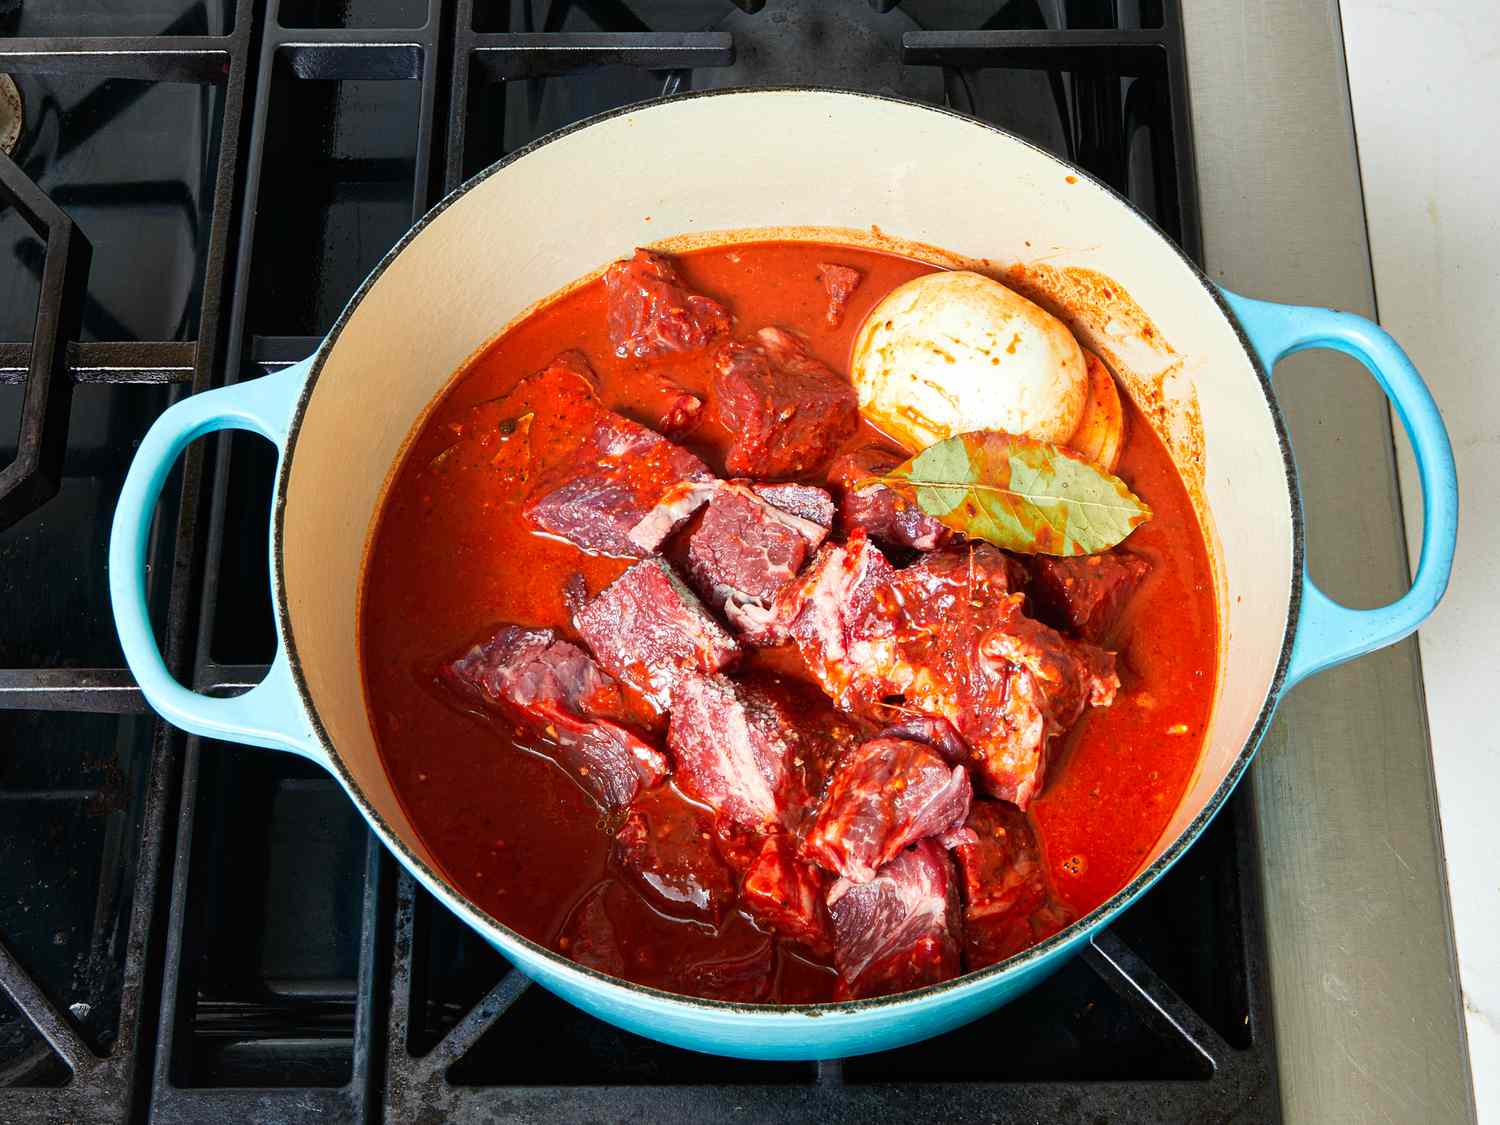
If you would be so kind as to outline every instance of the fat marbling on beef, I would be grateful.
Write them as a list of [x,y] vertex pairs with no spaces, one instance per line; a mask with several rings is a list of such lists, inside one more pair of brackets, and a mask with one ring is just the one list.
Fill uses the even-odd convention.
[[669,354],[697,351],[730,331],[732,322],[729,310],[714,300],[685,290],[672,259],[660,253],[638,248],[632,258],[613,262],[604,275],[607,304],[607,323],[610,341],[618,356],[648,359]]
[[856,393],[850,381],[818,361],[798,338],[781,328],[762,328],[752,342],[727,341],[718,348],[712,391],[719,419],[733,437],[724,461],[730,472],[754,478],[780,478],[800,475],[820,467],[855,430],[859,419]]
[[627,807],[644,788],[656,785],[666,777],[670,768],[662,754],[618,721],[631,717],[631,707],[617,683],[577,646],[559,639],[553,630],[505,625],[444,668],[441,676],[458,695],[521,721],[548,740],[537,748],[547,754],[608,812]]
[[740,682],[721,675],[690,675],[683,679],[676,692],[669,721],[668,744],[676,763],[676,782],[692,796],[710,806],[726,824],[755,832],[780,830],[786,824],[791,808],[789,793],[795,785],[796,758],[800,744],[795,719],[780,699],[757,684]]
[[634,564],[575,615],[576,628],[602,666],[620,680],[632,686],[663,711],[671,705],[674,692],[684,677],[719,671],[738,655],[738,646],[662,558],[653,557]]
[[[781,497],[773,493],[770,498],[740,482],[725,482],[716,489],[700,522],[688,540],[687,572],[696,590],[712,608],[724,610],[732,623],[738,626],[748,604],[764,610],[780,588],[798,573],[809,553],[820,545],[827,533],[827,527],[789,511],[773,501]],[[802,504],[802,496],[790,498]]]
[[952,866],[945,849],[930,839],[922,840],[882,867],[872,880],[857,884],[842,879],[829,891],[828,906],[835,932],[834,962],[840,976],[835,998],[856,999],[910,990],[952,978],[960,972],[960,907]]
[[846,753],[838,762],[820,809],[806,836],[803,854],[854,883],[866,883],[909,844],[928,837],[942,837],[961,829],[968,815],[972,792],[966,768],[947,764],[939,754],[923,743],[896,738],[875,738]]
[[655,541],[631,535],[644,519],[658,509],[664,498],[685,486],[712,484],[713,475],[698,457],[643,425],[599,405],[588,428],[570,452],[535,487],[522,512],[533,528],[564,539],[591,553],[633,558],[648,556],[681,520],[685,520],[697,505],[690,505],[660,527]]
[[1023,614],[1024,595],[1010,592],[1019,579],[1017,562],[987,544],[972,544],[931,553],[912,566],[895,571],[857,530],[843,547],[825,547],[800,580],[778,594],[768,631],[795,639],[807,668],[842,709],[885,722],[912,715],[946,719],[969,747],[968,761],[982,790],[1025,808],[1043,782],[1047,746],[1078,719],[1086,705],[1109,705],[1118,686],[1112,653],[1067,638]]

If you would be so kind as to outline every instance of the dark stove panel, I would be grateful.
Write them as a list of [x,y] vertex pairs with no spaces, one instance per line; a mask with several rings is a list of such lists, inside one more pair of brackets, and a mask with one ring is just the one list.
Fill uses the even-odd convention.
[[[140,434],[176,395],[271,372],[308,354],[365,273],[433,200],[494,160],[582,117],[661,94],[767,81],[843,85],[922,98],[1001,124],[1108,180],[1195,255],[1199,244],[1181,33],[1170,0],[509,0],[246,0],[235,13],[225,0],[0,0],[0,73],[13,72],[29,106],[16,159],[93,245],[93,264],[44,285],[41,234],[0,199],[0,468],[64,433],[59,487],[0,499],[0,797],[0,1122],[674,1120],[1275,1120],[1277,1112],[1252,822],[1243,794],[1172,874],[1083,955],[1018,1003],[936,1041],[872,1057],[792,1065],[725,1060],[663,1046],[602,1025],[532,985],[400,872],[369,835],[335,781],[297,759],[183,737],[147,715],[114,644],[103,562],[115,492]],[[159,633],[176,674],[202,691],[236,692],[255,682],[272,653],[265,532],[273,457],[266,442],[243,435],[197,443],[174,474],[157,523],[152,579]],[[33,369],[32,323],[41,307],[37,356],[62,332],[68,427],[16,435]],[[79,35],[118,36],[102,58]]]

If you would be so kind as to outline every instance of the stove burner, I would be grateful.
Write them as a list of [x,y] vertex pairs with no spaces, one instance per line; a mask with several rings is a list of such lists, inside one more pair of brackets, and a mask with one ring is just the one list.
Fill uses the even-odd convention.
[[9,156],[13,153],[20,139],[24,122],[24,108],[20,91],[11,76],[0,73],[0,150]]
[[731,66],[710,69],[694,76],[694,89],[795,84],[843,87],[904,96],[942,105],[946,98],[941,68],[904,66],[901,62],[902,35],[921,28],[908,13],[884,3],[880,12],[866,0],[773,0],[752,14],[740,9],[728,15],[718,27],[733,34],[736,60]]

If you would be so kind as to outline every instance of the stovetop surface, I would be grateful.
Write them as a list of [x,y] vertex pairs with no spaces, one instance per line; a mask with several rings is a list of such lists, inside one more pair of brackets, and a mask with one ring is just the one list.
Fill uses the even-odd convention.
[[[941,1039],[880,1055],[796,1065],[726,1060],[665,1047],[598,1023],[529,983],[396,869],[329,776],[294,758],[184,737],[150,716],[122,663],[109,612],[104,558],[113,503],[133,450],[156,415],[181,395],[273,371],[308,354],[363,276],[427,206],[462,179],[532,139],[600,110],[683,90],[793,82],[879,90],[952,106],[1013,130],[1114,184],[1195,257],[1200,251],[1181,33],[1172,4],[975,0],[971,3],[658,0],[484,3],[479,0],[281,0],[280,6],[225,0],[0,0],[0,72],[13,75],[24,108],[20,144],[0,168],[0,804],[0,1122],[492,1120],[854,1119],[883,1111],[914,1120],[1273,1120],[1278,1116],[1252,811],[1238,797],[1182,862],[1106,935],[1031,995]],[[172,477],[156,525],[150,579],[159,637],[180,679],[208,692],[252,684],[273,652],[265,540],[273,453],[257,438],[220,436],[195,444]]]

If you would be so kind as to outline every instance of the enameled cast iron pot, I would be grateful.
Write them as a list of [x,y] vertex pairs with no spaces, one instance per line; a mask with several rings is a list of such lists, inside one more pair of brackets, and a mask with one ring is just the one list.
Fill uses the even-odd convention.
[[[312,358],[276,374],[193,396],[165,411],[141,444],[120,497],[110,548],[111,597],[124,653],[148,701],[171,722],[196,734],[298,753],[334,772],[380,838],[423,885],[533,979],[592,1014],[643,1035],[701,1051],[777,1060],[834,1057],[890,1048],[942,1032],[986,1013],[1037,984],[1156,881],[1198,836],[1243,774],[1282,694],[1303,677],[1409,635],[1434,608],[1447,583],[1456,536],[1457,494],[1451,448],[1434,402],[1409,361],[1382,329],[1354,315],[1253,301],[1218,290],[1144,217],[1107,188],[1016,136],[951,112],[887,98],[832,91],[772,90],[687,96],[611,113],[537,143],[484,172],[433,209],[372,272]],[[605,977],[525,939],[473,905],[443,877],[393,792],[372,737],[360,672],[356,626],[362,559],[385,482],[414,424],[459,366],[521,312],[611,259],[666,237],[787,226],[847,228],[841,237],[878,245],[890,235],[981,257],[996,268],[1027,262],[1084,341],[1107,358],[1133,395],[1152,399],[1207,526],[1220,588],[1220,688],[1199,774],[1144,867],[1121,893],[1053,938],[999,965],[938,985],[886,999],[812,1006],[748,1006],[686,998]],[[279,649],[265,681],[236,699],[206,698],[174,682],[154,643],[144,591],[145,545],[156,499],[172,463],[189,441],[224,427],[265,435],[280,450],[269,547]],[[1297,473],[1268,375],[1280,357],[1312,346],[1339,349],[1359,358],[1388,393],[1416,451],[1426,512],[1420,562],[1411,591],[1387,608],[1356,612],[1333,603],[1306,578]],[[1126,305],[1101,302],[1101,295],[1134,298],[1152,330]]]

